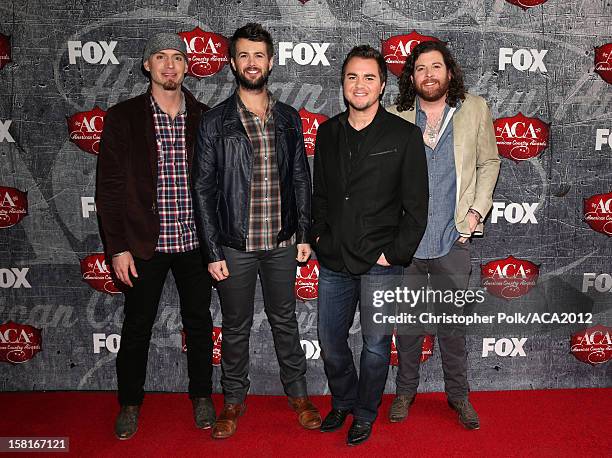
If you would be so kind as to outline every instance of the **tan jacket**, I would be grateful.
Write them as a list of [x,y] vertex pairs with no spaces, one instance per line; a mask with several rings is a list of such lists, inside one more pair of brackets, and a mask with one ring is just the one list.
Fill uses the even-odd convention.
[[[486,101],[480,96],[466,94],[466,98],[462,103],[460,109],[456,111],[452,119],[454,144],[454,154],[457,179],[457,187],[455,211],[455,222],[458,232],[465,237],[471,236],[467,216],[468,210],[472,208],[480,213],[484,218],[489,212],[492,206],[492,197],[500,169],[500,163],[492,119]],[[416,117],[416,110],[409,110],[398,113],[396,105],[392,105],[388,111],[414,124]],[[480,223],[473,234],[480,235],[483,231],[483,224]],[[430,189],[435,189],[435,183],[430,183]]]

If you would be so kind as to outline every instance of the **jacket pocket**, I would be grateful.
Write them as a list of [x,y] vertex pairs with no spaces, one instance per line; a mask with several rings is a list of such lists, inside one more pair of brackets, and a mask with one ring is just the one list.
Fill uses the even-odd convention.
[[291,126],[280,126],[275,129],[275,135],[276,137],[275,142],[277,148],[284,148],[286,153],[294,148],[297,138],[297,131],[295,127]]
[[398,152],[397,151],[396,147],[392,149],[382,151],[374,152],[367,155],[369,156],[379,156],[394,153]]

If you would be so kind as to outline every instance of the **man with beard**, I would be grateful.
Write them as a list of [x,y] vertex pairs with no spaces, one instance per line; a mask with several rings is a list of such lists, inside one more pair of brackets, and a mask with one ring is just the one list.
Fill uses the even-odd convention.
[[223,344],[221,382],[225,396],[224,407],[212,432],[213,439],[227,438],[235,433],[238,419],[245,411],[244,401],[248,391],[249,341],[254,311],[254,297],[258,272],[262,283],[265,311],[271,327],[280,370],[281,382],[301,425],[308,429],[319,428],[321,419],[318,411],[307,397],[305,355],[301,347],[295,311],[294,283],[297,261],[306,262],[311,252],[307,239],[310,226],[310,201],[311,183],[302,134],[301,120],[295,109],[273,98],[266,85],[272,68],[273,46],[270,34],[259,24],[249,23],[235,32],[230,41],[231,66],[239,85],[233,95],[203,116],[199,132],[193,178],[193,194],[200,241],[208,247],[209,271],[218,284],[221,303]]
[[[400,92],[396,104],[390,111],[415,124],[421,129],[426,148],[430,189],[427,229],[410,265],[404,271],[405,281],[408,287],[415,290],[427,287],[436,291],[454,291],[467,289],[471,270],[470,239],[474,234],[482,234],[483,220],[492,206],[492,197],[500,166],[492,120],[485,99],[466,93],[461,70],[445,45],[437,41],[426,41],[416,46],[408,58],[399,80]],[[449,406],[457,412],[460,421],[467,429],[479,429],[479,418],[468,399],[467,360],[464,329],[459,326],[438,326],[437,338],[441,354],[445,385]],[[397,379],[397,395],[388,414],[392,423],[404,420],[415,397],[419,381],[419,367],[424,331],[420,326],[410,327],[403,325],[398,327],[397,344],[399,360]],[[452,304],[434,303],[436,313],[461,314],[463,309]],[[410,312],[417,315],[425,304],[420,304]]]
[[179,295],[183,328],[186,336],[189,390],[196,426],[209,429],[215,421],[215,412],[210,397],[212,389],[212,324],[210,306],[212,280],[206,270],[199,247],[189,187],[189,179],[197,127],[203,113],[209,107],[197,101],[182,85],[187,69],[187,52],[185,44],[177,34],[162,33],[154,36],[147,42],[143,57],[143,66],[150,78],[150,86],[146,93],[118,104],[107,111],[98,160],[96,205],[107,258],[112,258],[113,271],[125,287],[125,315],[121,336],[121,345],[116,359],[120,412],[116,420],[115,433],[118,439],[128,439],[136,432],[140,406],[143,401],[149,345],[160,299],[168,271],[172,270]]
[[[320,427],[324,433],[341,428],[348,414],[352,413],[353,421],[348,433],[347,445],[356,445],[368,439],[380,404],[389,367],[392,328],[376,325],[378,318],[394,314],[394,303],[389,302],[379,307],[372,303],[372,293],[394,289],[394,278],[401,277],[402,265],[409,263],[425,229],[428,189],[426,163],[421,135],[416,127],[387,112],[380,103],[387,76],[386,64],[381,54],[368,45],[353,47],[344,61],[342,68],[342,88],[348,110],[321,124],[317,135],[314,165],[313,236],[320,265],[318,306],[319,310],[318,331],[324,365],[332,397],[332,409]],[[358,376],[347,340],[354,317],[359,302],[363,345]]]

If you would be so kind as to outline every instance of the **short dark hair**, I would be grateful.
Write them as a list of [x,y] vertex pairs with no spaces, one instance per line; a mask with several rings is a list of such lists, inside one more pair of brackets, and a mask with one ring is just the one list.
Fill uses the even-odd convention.
[[365,59],[373,59],[377,62],[379,69],[379,76],[382,83],[385,83],[387,79],[387,69],[385,59],[379,51],[369,45],[360,45],[352,48],[343,61],[341,75],[341,83],[343,83],[345,75],[345,70],[348,63],[351,59],[357,57]]
[[240,39],[245,39],[257,42],[265,42],[267,49],[267,53],[271,59],[274,54],[274,49],[271,35],[260,23],[247,23],[246,25],[237,29],[234,33],[230,40],[230,57],[235,59],[236,49],[236,42]]
[[446,100],[449,106],[456,107],[459,100],[464,100],[466,91],[464,84],[463,73],[460,67],[455,60],[445,43],[437,40],[435,41],[424,41],[415,46],[406,61],[398,81],[399,89],[399,93],[396,100],[398,111],[406,111],[414,108],[416,92],[412,78],[415,68],[415,63],[420,55],[428,52],[437,51],[441,53],[446,67],[451,74],[451,79]]

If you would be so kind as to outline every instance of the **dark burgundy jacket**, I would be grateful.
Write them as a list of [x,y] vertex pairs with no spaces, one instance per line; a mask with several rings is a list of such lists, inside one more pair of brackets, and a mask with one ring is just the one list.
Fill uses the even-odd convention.
[[[97,169],[96,204],[102,238],[107,256],[123,251],[128,250],[136,257],[143,259],[149,259],[153,256],[159,234],[159,218],[157,206],[157,159],[158,155],[149,89],[146,93],[131,99],[121,102],[109,109],[105,117]],[[205,104],[198,102],[190,92],[183,88],[187,112],[186,129],[186,142],[187,158],[190,174],[194,150],[195,137],[202,115],[208,108]]]

